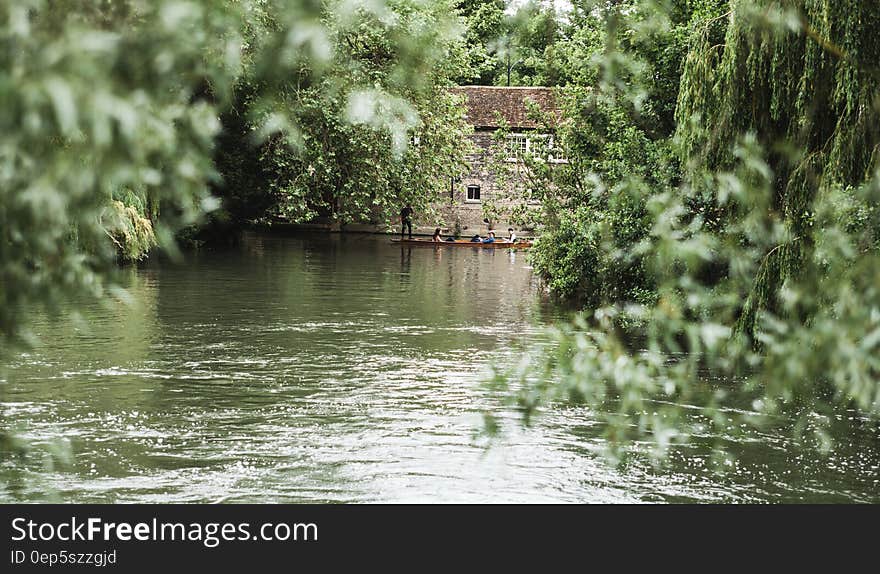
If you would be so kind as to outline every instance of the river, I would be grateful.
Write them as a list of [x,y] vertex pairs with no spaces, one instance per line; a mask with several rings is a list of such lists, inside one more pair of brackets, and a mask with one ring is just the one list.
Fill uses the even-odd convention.
[[[26,459],[4,458],[0,467],[0,498],[10,501],[125,502],[880,502],[880,458],[875,437],[855,435],[826,457],[791,440],[786,433],[751,431],[727,445],[738,461],[721,475],[709,469],[710,449],[699,442],[678,452],[668,467],[657,469],[640,456],[617,468],[603,459],[601,429],[587,409],[559,406],[546,411],[528,428],[485,385],[491,365],[510,366],[542,336],[542,328],[566,313],[544,300],[524,254],[499,250],[399,247],[376,235],[247,235],[240,248],[184,254],[182,262],[154,261],[119,271],[132,300],[128,304],[88,305],[79,319],[67,315],[58,321],[38,320],[34,328],[42,344],[16,358],[2,370],[2,419],[31,447]],[[491,440],[481,430],[485,411],[498,412],[505,432]]]

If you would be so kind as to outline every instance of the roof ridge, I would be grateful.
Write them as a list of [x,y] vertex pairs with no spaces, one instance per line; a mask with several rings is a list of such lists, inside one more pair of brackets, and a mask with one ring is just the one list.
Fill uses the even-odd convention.
[[449,89],[450,93],[464,96],[466,100],[465,118],[472,126],[480,128],[498,128],[504,125],[514,128],[540,128],[541,121],[531,116],[527,102],[531,101],[545,112],[551,112],[551,116],[559,115],[555,101],[557,97],[552,89],[542,86],[518,86],[514,87],[498,86],[456,86]]

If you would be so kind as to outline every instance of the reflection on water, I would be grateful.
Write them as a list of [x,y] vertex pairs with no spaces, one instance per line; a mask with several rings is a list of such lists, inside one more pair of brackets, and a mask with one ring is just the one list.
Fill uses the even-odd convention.
[[561,408],[546,413],[533,428],[523,428],[506,412],[506,434],[488,447],[478,433],[482,412],[498,404],[482,385],[489,364],[517,361],[524,347],[541,339],[540,326],[561,315],[542,302],[524,254],[497,250],[399,247],[377,237],[320,235],[289,238],[250,235],[240,250],[191,254],[180,264],[154,262],[142,268],[123,270],[134,305],[88,308],[84,323],[38,324],[44,345],[16,359],[5,371],[3,418],[16,423],[19,434],[38,444],[67,439],[73,454],[72,462],[47,467],[35,456],[24,462],[4,461],[0,481],[8,485],[2,498],[88,502],[236,502],[393,501],[471,502],[790,501],[880,501],[880,466],[875,437],[856,437],[827,459],[771,434],[754,434],[731,445],[740,462],[724,477],[708,470],[709,449],[697,445],[678,452],[670,469],[658,472],[640,461],[612,470],[598,454],[602,446],[599,429],[585,409]]

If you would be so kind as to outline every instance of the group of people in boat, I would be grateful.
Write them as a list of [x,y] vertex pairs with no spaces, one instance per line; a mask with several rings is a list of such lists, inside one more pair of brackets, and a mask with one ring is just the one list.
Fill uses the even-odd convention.
[[[496,238],[494,231],[489,231],[487,236],[482,237],[478,234],[474,235],[469,242],[487,244],[499,242],[504,243],[515,243],[516,237],[513,228],[508,228],[508,236],[505,238]],[[401,227],[401,240],[408,231],[408,238],[412,240],[412,222],[414,211],[408,202],[400,211]],[[444,239],[441,234],[441,228],[437,227],[434,232],[432,239],[433,242],[453,242],[456,240],[451,236]]]
[[[487,236],[482,237],[478,234],[474,235],[469,241],[473,243],[482,243],[486,244],[499,242],[504,243],[514,243],[516,240],[516,235],[513,228],[508,228],[508,236],[504,238],[496,238],[494,231],[489,231]],[[435,242],[453,242],[456,240],[451,236],[444,239],[441,234],[441,230],[439,227],[435,229],[432,239]]]

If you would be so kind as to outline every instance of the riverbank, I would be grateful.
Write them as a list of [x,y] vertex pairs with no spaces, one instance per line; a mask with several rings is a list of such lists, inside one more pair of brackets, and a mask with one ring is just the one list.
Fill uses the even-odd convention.
[[[386,225],[374,224],[357,224],[335,225],[327,223],[309,223],[301,224],[278,222],[268,224],[256,225],[251,228],[256,231],[292,233],[315,231],[315,232],[364,234],[388,236],[392,237],[401,235],[399,227],[389,229]],[[432,237],[437,226],[423,225],[414,225],[412,236]],[[535,239],[533,233],[522,233],[517,231],[517,236],[523,239]],[[441,232],[444,236],[453,235],[453,230],[441,227]],[[497,233],[507,233],[507,229],[491,229]],[[470,237],[474,233],[464,233],[462,237]],[[486,230],[481,231],[479,235],[485,235],[488,231],[488,227]]]

